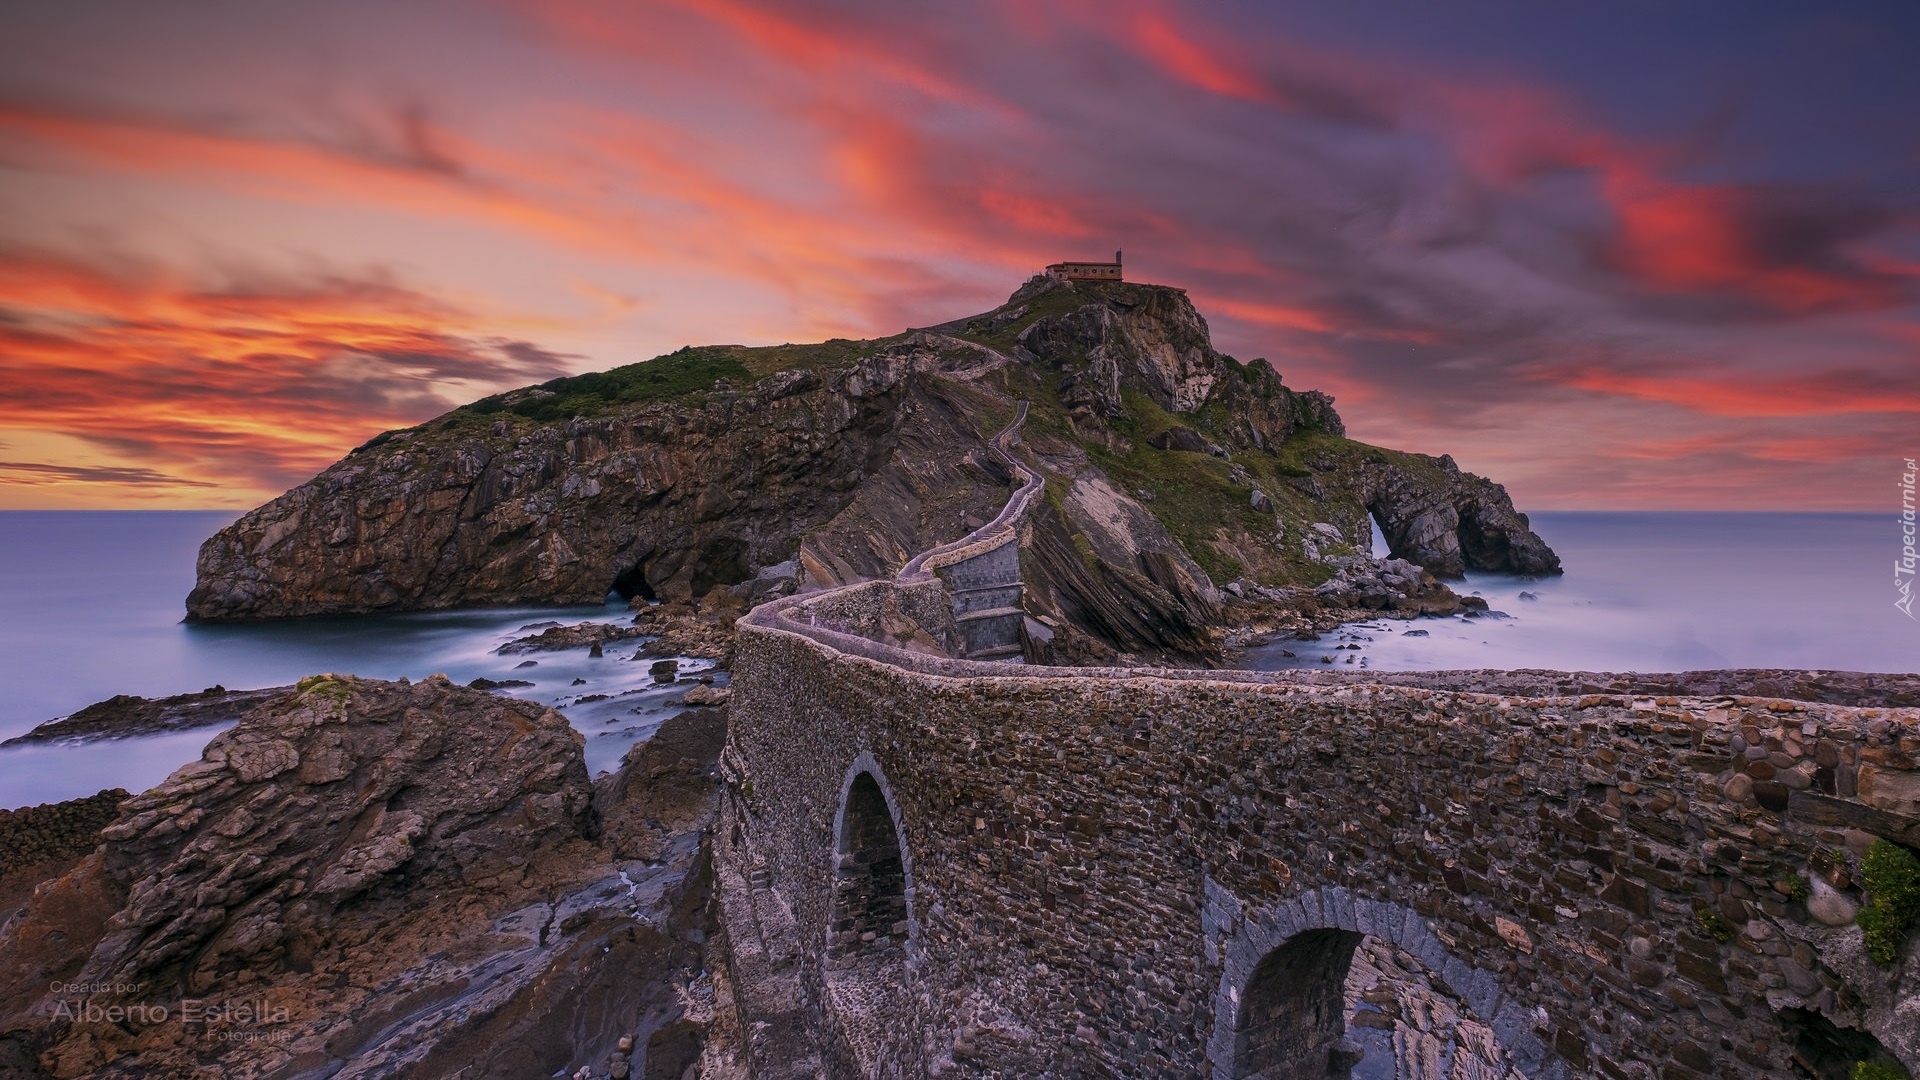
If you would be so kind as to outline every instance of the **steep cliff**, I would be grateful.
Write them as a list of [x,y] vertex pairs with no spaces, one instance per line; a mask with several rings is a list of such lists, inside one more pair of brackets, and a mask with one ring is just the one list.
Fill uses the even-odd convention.
[[1028,518],[1028,613],[1056,626],[1066,656],[1208,657],[1214,653],[1221,583],[1241,578],[1271,586],[1315,586],[1334,576],[1329,560],[1366,550],[1373,515],[1399,555],[1445,577],[1472,569],[1554,572],[1558,563],[1498,486],[1439,460],[1351,443],[1328,396],[1290,389],[1264,359],[1243,364],[1213,349],[1206,323],[1179,288],[1035,277],[994,312],[886,339],[770,348],[708,347],[487,398],[412,429],[388,433],[216,535],[203,546],[188,617],[212,621],[429,609],[488,604],[598,602],[607,592],[735,608],[783,591],[893,573],[909,555],[989,520],[1006,496],[1004,469],[986,451],[986,440],[1027,399],[1032,402],[1022,452],[1049,477],[1048,495]]

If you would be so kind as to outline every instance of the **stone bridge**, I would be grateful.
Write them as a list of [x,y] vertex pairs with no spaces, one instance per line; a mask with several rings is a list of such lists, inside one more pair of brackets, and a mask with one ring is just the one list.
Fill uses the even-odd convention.
[[1875,837],[1920,844],[1920,711],[1711,691],[1648,696],[1536,672],[1384,677],[1367,682],[1179,670],[1046,668],[965,661],[951,597],[925,559],[909,575],[766,604],[740,623],[716,867],[736,1003],[748,1024],[755,1075],[899,1076],[1480,1077],[1842,1077],[1861,1058],[1920,1065],[1920,1010],[1911,949],[1890,969],[1869,962],[1853,920],[1860,855]]

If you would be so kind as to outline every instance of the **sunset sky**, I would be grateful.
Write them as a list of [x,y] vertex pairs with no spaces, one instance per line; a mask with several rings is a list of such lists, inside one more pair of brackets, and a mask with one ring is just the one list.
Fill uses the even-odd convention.
[[0,507],[250,507],[305,479],[364,439],[498,389],[643,359],[688,344],[878,336],[991,308],[1047,261],[1126,254],[1128,278],[1188,287],[1225,352],[1270,358],[1291,386],[1332,392],[1354,438],[1455,458],[1507,484],[1521,508],[1896,508],[1899,459],[1920,453],[1920,7],[1913,4],[1541,3],[764,2],[756,0],[74,2],[0,7]]

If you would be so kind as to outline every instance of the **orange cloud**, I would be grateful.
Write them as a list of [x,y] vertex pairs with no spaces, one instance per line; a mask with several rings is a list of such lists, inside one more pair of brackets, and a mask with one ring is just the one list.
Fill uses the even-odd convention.
[[1870,370],[1828,369],[1795,376],[1768,376],[1729,370],[1703,375],[1681,373],[1653,374],[1620,371],[1594,366],[1548,375],[1553,382],[1579,389],[1683,406],[1695,412],[1728,417],[1794,417],[1876,413],[1920,413],[1920,386],[1909,374],[1898,377]]
[[471,317],[386,282],[331,279],[300,286],[268,283],[252,287],[194,288],[161,276],[111,273],[62,260],[10,252],[0,257],[0,398],[18,405],[0,418],[0,430],[55,433],[84,439],[115,462],[101,467],[11,460],[0,471],[0,486],[142,482],[224,487],[229,498],[254,500],[297,483],[375,432],[424,420],[452,405],[446,391],[463,386],[485,391],[562,374],[564,360],[523,342],[475,338],[451,329]]
[[1618,167],[1610,170],[1604,186],[1622,225],[1607,251],[1617,265],[1655,288],[1678,292],[1732,292],[1784,314],[1885,309],[1903,302],[1899,275],[1873,271],[1845,255],[1840,246],[1884,223],[1878,215],[1841,208],[1769,206],[1760,190],[1729,185],[1693,186],[1673,185]]
[[1138,9],[1126,23],[1130,43],[1164,72],[1197,88],[1222,96],[1259,104],[1283,104],[1273,90],[1244,67],[1238,58],[1226,55],[1223,51],[1204,48],[1178,29],[1160,12]]

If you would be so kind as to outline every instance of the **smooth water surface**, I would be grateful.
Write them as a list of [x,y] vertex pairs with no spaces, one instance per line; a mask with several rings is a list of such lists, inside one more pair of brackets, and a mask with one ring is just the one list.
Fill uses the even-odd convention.
[[[588,738],[588,768],[598,774],[675,710],[680,687],[654,685],[634,642],[618,642],[596,660],[584,650],[500,657],[494,650],[536,621],[627,621],[624,606],[496,610],[210,626],[182,622],[199,542],[235,517],[229,512],[21,512],[0,512],[0,740],[114,694],[165,696],[220,684],[234,689],[279,685],[328,670],[389,679],[444,672],[455,680],[525,678],[535,685],[512,692],[560,707]],[[1892,568],[1899,535],[1888,514],[1574,513],[1533,514],[1534,526],[1564,559],[1565,575],[1537,580],[1476,574],[1459,589],[1481,594],[1502,617],[1388,620],[1350,626],[1317,642],[1278,641],[1246,653],[1245,667],[1268,669],[1333,663],[1386,670],[1543,667],[1573,670],[1664,671],[1719,667],[1782,667],[1909,672],[1920,668],[1920,625],[1895,609]],[[141,790],[195,756],[212,730],[74,746],[0,750],[0,808],[78,796],[112,785]],[[711,666],[682,660],[683,674]]]
[[[655,685],[648,673],[652,658],[631,659],[640,641],[615,642],[597,659],[582,650],[502,656],[493,651],[537,622],[629,622],[626,606],[499,609],[373,617],[286,621],[251,625],[201,625],[182,622],[199,543],[237,516],[228,512],[14,512],[0,512],[0,741],[112,695],[166,696],[220,685],[235,689],[283,685],[322,671],[412,680],[440,672],[463,684],[477,677],[526,679],[535,685],[509,692],[560,707],[587,739],[588,767],[594,774],[614,766],[630,745],[672,714],[680,687]],[[75,747],[41,746],[0,749],[0,808],[89,794],[104,787],[146,788],[195,756],[216,728],[157,737],[116,740]],[[682,675],[711,668],[708,661],[681,660]],[[576,704],[588,695],[608,695],[605,700]]]
[[1562,558],[1565,574],[1541,579],[1475,573],[1454,589],[1486,598],[1493,613],[1485,617],[1378,621],[1348,626],[1315,642],[1279,641],[1246,652],[1244,666],[1260,670],[1323,665],[1322,658],[1385,670],[1480,668],[1655,672],[1738,667],[1779,667],[1888,672],[1920,671],[1920,624],[1894,607],[1893,563],[1900,550],[1893,515],[1639,512],[1542,512],[1529,515],[1537,531]]

